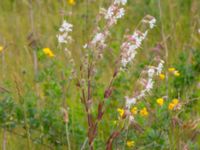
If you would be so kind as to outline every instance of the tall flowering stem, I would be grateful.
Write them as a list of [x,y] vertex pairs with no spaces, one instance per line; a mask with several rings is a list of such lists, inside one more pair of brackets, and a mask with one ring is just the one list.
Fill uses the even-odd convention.
[[[121,53],[120,58],[121,66],[121,70],[123,70],[128,67],[126,66],[129,64],[133,61],[137,53],[137,48],[138,50],[141,46],[144,39],[145,40],[146,37],[149,31],[149,29],[151,29],[155,27],[156,20],[153,16],[147,15],[142,19],[141,23],[143,23],[148,25],[148,27],[145,31],[141,31],[137,29],[134,31],[132,35],[127,35],[125,36],[125,40],[122,44],[120,49]],[[148,71],[147,70],[147,74],[148,76],[146,81],[145,79],[145,89],[142,90],[138,95],[131,97],[126,96],[125,112],[125,116],[124,117],[129,119],[130,121],[134,121],[134,117],[131,115],[130,108],[132,105],[136,104],[137,100],[140,98],[145,97],[148,92],[149,94],[152,89],[154,84],[153,77],[154,79],[154,75],[159,75],[161,72],[163,67],[164,61],[162,60],[160,60],[158,67],[150,67]],[[114,139],[116,139],[125,128],[123,126],[122,128],[116,131],[112,132],[107,141],[107,145],[106,148],[107,150],[111,150]],[[129,125],[130,124],[126,125],[129,126]]]
[[[92,77],[94,71],[94,67],[95,61],[99,60],[96,58],[101,58],[103,52],[107,45],[106,44],[106,40],[109,35],[110,31],[109,30],[117,23],[118,19],[122,18],[124,15],[125,11],[123,7],[120,7],[124,5],[125,5],[127,1],[125,0],[115,0],[113,4],[112,3],[108,10],[102,9],[101,14],[105,20],[105,26],[101,29],[97,26],[96,30],[95,28],[95,33],[91,40],[86,44],[83,47],[88,50],[88,52],[84,58],[83,63],[84,65],[80,67],[82,69],[79,71],[83,72],[86,71],[87,73],[86,77],[87,83],[87,89],[83,88],[80,81],[79,82],[80,87],[82,92],[82,101],[85,106],[86,114],[87,112],[88,124],[88,139],[90,150],[94,149],[93,148],[94,139],[96,138],[97,134],[97,130],[99,121],[101,120],[104,113],[103,109],[104,103],[104,101],[99,103],[98,108],[98,113],[96,118],[95,119],[91,113],[91,106],[93,102],[92,97],[91,83]],[[108,98],[108,91],[106,91],[104,97]],[[88,54],[92,54],[92,59],[89,58]]]
[[131,98],[126,97],[126,108],[130,109],[131,106],[135,104],[137,100],[139,100],[143,98],[149,93],[150,93],[153,88],[154,84],[154,77],[159,75],[162,71],[164,65],[164,61],[162,60],[158,60],[160,61],[157,67],[153,66],[149,66],[151,67],[147,70],[147,79],[143,79],[143,83],[145,88],[144,89],[140,91],[140,93],[135,96]]
[[73,25],[69,23],[65,20],[64,20],[60,28],[59,27],[59,32],[60,32],[57,36],[58,42],[61,44],[67,44],[72,41],[72,39],[70,35],[68,34],[71,32],[72,32]]
[[[72,57],[71,53],[67,48],[66,46],[72,41],[72,37],[70,35],[70,31],[71,33],[73,29],[73,25],[69,23],[65,20],[63,20],[63,22],[59,29],[59,34],[57,34],[57,37],[56,35],[59,44],[65,46],[65,49],[64,49],[68,57],[68,58],[72,65],[73,68],[74,66],[74,61]],[[63,97],[63,104],[64,108],[61,109],[61,110],[63,113],[63,119],[65,123],[65,127],[66,135],[67,140],[68,150],[71,150],[71,147],[69,135],[69,127],[68,122],[69,124],[68,112],[66,108],[65,109],[66,105],[65,102],[66,100],[64,96]],[[63,95],[64,95],[65,95],[65,87],[63,85]],[[49,50],[46,50],[47,55],[49,52]],[[53,56],[54,54],[52,55],[50,51],[50,56]],[[64,78],[64,75],[61,76]]]
[[[105,112],[105,102],[112,94],[113,89],[112,85],[120,70],[127,68],[129,64],[133,61],[137,53],[137,49],[141,47],[143,41],[146,37],[150,29],[151,29],[155,26],[156,20],[154,17],[148,15],[142,19],[142,22],[148,25],[147,29],[143,31],[138,30],[138,28],[130,35],[126,35],[124,41],[121,45],[120,50],[120,55],[116,62],[116,66],[113,73],[112,77],[108,85],[104,91],[104,96],[103,100],[99,102],[96,117],[92,114],[91,108],[93,104],[92,89],[92,81],[95,70],[95,64],[103,55],[103,53],[107,46],[106,41],[108,37],[113,26],[117,23],[119,19],[123,17],[125,13],[123,6],[127,3],[127,0],[114,0],[107,10],[101,8],[100,18],[104,18],[105,24],[103,27],[96,26],[95,33],[90,41],[86,43],[83,47],[87,52],[85,56],[83,57],[79,72],[79,79],[77,76],[77,85],[82,93],[81,100],[84,105],[87,117],[88,127],[88,131],[87,135],[88,137],[89,149],[93,150],[94,148],[93,144],[97,134],[98,125],[102,118]],[[143,97],[150,92],[153,87],[154,82],[153,79],[154,75],[159,73],[162,68],[164,62],[161,61],[158,67],[151,67],[147,72],[148,77],[146,81],[145,89],[140,92],[141,93],[130,98],[127,95],[126,100],[126,107],[128,113],[130,106],[136,103],[137,99]],[[72,39],[69,34],[72,30],[73,25],[64,20],[59,30],[60,33],[57,36],[59,44],[68,44]],[[107,142],[107,150],[111,150],[113,141],[122,132],[124,128],[123,128],[118,131],[113,132],[109,138]]]
[[140,23],[146,24],[150,27],[145,30],[146,31],[141,31],[137,29],[130,35],[126,35],[125,37],[125,41],[122,43],[121,48],[121,60],[122,68],[125,68],[129,63],[133,61],[137,53],[137,49],[141,47],[143,41],[144,41],[148,34],[149,30],[150,29],[154,28],[156,21],[156,19],[152,16],[148,15],[144,17]]
[[124,110],[123,119],[128,119],[128,124],[124,124],[124,126],[117,130],[112,132],[107,141],[106,148],[106,150],[112,150],[112,146],[113,142],[120,134],[121,133],[126,129],[128,129],[128,128],[131,123],[135,123],[135,121],[134,117],[131,112],[131,106],[135,105],[139,99],[143,98],[149,94],[153,88],[154,82],[154,77],[159,75],[161,72],[163,68],[164,62],[163,60],[159,60],[159,63],[157,67],[155,66],[150,66],[150,68],[146,71],[147,75],[147,79],[143,79],[144,83],[144,89],[139,92],[140,93],[132,97],[130,97],[126,96],[125,99],[126,97],[125,102],[126,100],[125,106],[123,110]]
[[[89,127],[90,130],[88,132],[89,145],[93,145],[94,138],[95,138],[97,133],[97,129],[99,121],[101,121],[105,111],[104,105],[106,100],[111,96],[113,88],[112,89],[112,84],[116,77],[120,69],[120,65],[122,69],[126,67],[128,63],[130,63],[134,58],[136,54],[136,49],[140,48],[143,40],[145,39],[148,33],[148,29],[144,32],[140,32],[142,31],[136,30],[133,34],[133,35],[127,37],[126,41],[122,43],[121,48],[120,62],[118,59],[116,62],[116,67],[113,74],[111,81],[109,83],[108,87],[105,89],[103,102],[102,100],[100,103],[99,101],[97,118],[92,122],[94,123],[88,123],[93,126]],[[105,38],[107,34],[97,33],[95,37],[92,41],[90,46],[94,46],[98,50],[104,49],[105,45]],[[111,13],[114,8],[116,4],[115,3],[108,9],[108,13],[109,14],[105,15],[105,19],[108,19],[108,23],[107,26],[108,28],[114,24],[116,23],[116,17],[109,19],[110,16],[116,16]],[[154,25],[155,21],[151,21],[156,19],[155,18],[151,16],[147,16],[143,19],[144,23],[148,24],[150,29],[154,27]],[[117,133],[119,132],[114,132],[109,139],[107,143],[107,149],[111,148],[113,139],[111,138],[117,137]],[[90,83],[88,79],[88,94],[92,94],[89,92],[91,92],[89,88],[90,87]],[[152,88],[150,87],[152,83],[150,80],[147,86],[149,87],[147,88]],[[92,101],[92,100],[88,99],[91,105]],[[91,71],[88,66],[88,72],[90,72]],[[88,114],[88,116],[92,117],[92,115]],[[98,48],[97,44],[101,45]],[[101,50],[96,52],[101,53]],[[107,32],[109,31],[107,30],[103,30]],[[93,120],[90,117],[90,121]],[[135,101],[134,97],[132,100]],[[119,11],[120,13],[120,8]]]
[[[85,49],[91,49],[97,58],[101,58],[102,53],[104,49],[105,49],[107,45],[106,44],[106,40],[110,33],[110,29],[116,24],[117,24],[118,20],[123,17],[125,13],[125,9],[122,7],[127,4],[127,0],[115,0],[109,7],[107,10],[103,8],[101,9],[100,14],[101,18],[104,18],[105,22],[105,24],[101,29],[98,25],[94,31],[95,34],[93,36],[91,41],[90,41],[86,44],[84,46]],[[97,20],[100,21],[101,19]]]

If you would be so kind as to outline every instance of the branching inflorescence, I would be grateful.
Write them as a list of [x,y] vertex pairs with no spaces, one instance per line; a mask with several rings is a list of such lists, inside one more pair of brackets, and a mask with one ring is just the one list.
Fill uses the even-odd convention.
[[125,9],[122,7],[127,4],[127,0],[115,0],[114,2],[107,10],[103,8],[101,9],[100,14],[101,18],[104,18],[105,22],[105,24],[102,29],[98,26],[96,27],[94,37],[93,35],[92,40],[83,46],[86,50],[86,48],[90,49],[95,50],[96,55],[98,58],[102,55],[103,51],[106,47],[107,46],[106,41],[106,40],[110,33],[110,29],[116,24],[119,19],[123,17],[125,13]]
[[72,32],[73,25],[64,20],[60,28],[59,29],[60,32],[57,36],[58,41],[61,45],[63,43],[68,44],[72,39],[70,35],[68,34],[71,32]]
[[[95,67],[93,61],[96,61],[97,61],[95,56],[92,61],[86,61],[85,65],[86,67],[86,72],[82,71],[80,76],[83,78],[78,79],[78,87],[80,87],[82,96],[81,99],[85,107],[85,110],[87,114],[88,124],[88,140],[90,149],[92,150],[95,137],[97,136],[97,132],[98,124],[101,121],[105,111],[105,107],[104,105],[105,101],[111,96],[112,92],[112,84],[119,71],[120,70],[124,70],[124,68],[128,68],[128,64],[130,64],[134,59],[137,53],[137,49],[141,47],[142,43],[146,38],[148,34],[149,30],[155,27],[156,19],[148,14],[147,16],[142,19],[141,23],[142,23],[148,26],[143,32],[137,28],[131,35],[126,35],[124,41],[120,47],[120,55],[117,60],[121,64],[117,64],[111,80],[107,88],[105,89],[104,98],[103,100],[99,102],[97,113],[98,111],[97,117],[94,117],[91,111],[91,108],[93,104],[93,99],[91,89],[91,85],[92,71]],[[101,18],[104,18],[105,23],[106,24],[102,27],[97,26],[95,30],[95,34],[93,35],[91,40],[82,47],[89,50],[96,56],[103,55],[103,51],[107,48],[106,40],[109,35],[112,28],[117,22],[119,19],[123,17],[125,13],[125,9],[122,7],[127,4],[127,0],[115,0],[108,9],[101,9]],[[147,79],[143,78],[143,90],[131,97],[126,96],[125,107],[126,113],[126,117],[133,122],[134,118],[131,114],[130,111],[131,106],[151,92],[154,84],[154,77],[162,72],[164,61],[158,58],[158,66],[154,67],[155,66],[150,66],[146,71]],[[72,39],[69,34],[72,30],[73,25],[69,24],[67,21],[63,21],[63,23],[59,30],[60,34],[57,35],[58,41],[60,43],[68,44]],[[109,138],[107,142],[107,150],[111,149],[113,139],[117,137],[120,134],[117,132],[113,132]],[[86,87],[82,85],[82,81],[87,80],[87,85]],[[83,74],[87,74],[84,77]],[[85,55],[88,56],[88,54]]]

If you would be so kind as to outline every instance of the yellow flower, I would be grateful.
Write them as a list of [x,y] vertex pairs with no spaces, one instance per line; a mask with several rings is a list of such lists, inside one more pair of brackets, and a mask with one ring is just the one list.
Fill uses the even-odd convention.
[[133,141],[127,141],[126,144],[128,147],[133,147],[135,144],[135,142]]
[[175,70],[177,71],[174,71],[174,76],[179,77],[180,75],[179,71]]
[[165,75],[161,73],[162,74],[159,74],[160,79],[163,80],[165,79]]
[[174,68],[168,68],[168,71],[174,74],[174,76],[179,77],[180,75],[179,71]]
[[171,110],[173,110],[175,106],[176,107],[178,105],[179,101],[178,99],[173,99],[171,103],[168,105],[168,109]]
[[138,110],[137,107],[133,107],[131,110],[131,113],[134,115],[136,115]]
[[43,52],[49,57],[54,57],[55,56],[54,53],[49,49],[51,48],[43,48]]
[[122,116],[123,118],[125,111],[126,110],[118,108],[117,110],[121,118]]
[[3,50],[3,46],[0,46],[0,52],[4,51]]
[[168,109],[171,110],[173,110],[175,106],[175,104],[171,103],[168,105]]
[[174,72],[176,69],[172,67],[170,68],[168,68],[169,73],[170,72]]
[[162,98],[158,98],[156,101],[158,105],[162,106],[164,102],[164,99]]
[[148,116],[148,112],[145,106],[144,108],[140,110],[140,115],[143,116]]
[[71,5],[75,5],[75,0],[68,0],[68,3]]
[[179,100],[177,99],[173,99],[172,102],[173,104],[177,105],[179,102]]

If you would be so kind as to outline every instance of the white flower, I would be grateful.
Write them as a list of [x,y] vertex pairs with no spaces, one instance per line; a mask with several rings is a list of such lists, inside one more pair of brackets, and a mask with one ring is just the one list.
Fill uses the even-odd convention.
[[152,68],[151,67],[148,71],[148,74],[149,78],[152,78],[155,72],[156,71]]
[[60,32],[71,32],[72,30],[73,25],[69,23],[65,20],[64,20],[60,28],[59,29]]
[[153,87],[154,83],[152,79],[150,78],[147,83],[146,87],[146,91],[149,92],[150,92]]
[[[156,73],[157,75],[158,69],[161,73],[163,67],[164,61],[162,60],[161,59],[159,64],[158,67],[152,67],[149,69],[148,69],[147,73],[148,77],[147,81],[145,81],[146,83],[145,88],[139,93],[140,94],[132,98],[125,97],[126,99],[126,106],[129,110],[130,108],[130,106],[136,103],[136,101],[141,99],[145,97],[146,95],[146,94],[150,93],[153,88],[154,84],[153,78],[155,75]],[[131,119],[133,119],[132,117]]]
[[149,23],[151,29],[155,27],[156,19],[154,18],[150,20]]
[[138,48],[141,46],[142,42],[146,37],[148,32],[146,30],[145,33],[141,33],[139,34],[138,32],[134,32],[134,35],[133,33],[132,37],[135,41],[135,44],[137,47]]
[[110,6],[107,11],[106,13],[105,11],[105,19],[109,19],[113,17],[111,16],[114,16],[114,12],[116,8],[117,7],[111,6]]
[[114,3],[115,4],[121,5],[119,4],[125,5],[127,2],[127,0],[115,0]]
[[[103,51],[107,45],[105,43],[106,39],[108,36],[110,32],[110,30],[113,26],[113,25],[117,23],[117,20],[123,17],[125,12],[124,8],[121,7],[120,4],[125,5],[127,1],[128,0],[115,0],[107,10],[102,8],[101,7],[100,14],[103,15],[106,22],[104,27],[100,28],[101,27],[97,27],[97,31],[100,33],[95,33],[92,40],[91,41],[86,44],[88,44],[87,46],[88,48],[95,47],[96,50],[99,50],[98,54],[98,58],[100,56],[101,58]],[[86,48],[86,46],[83,47]],[[100,30],[101,29],[103,30]]]
[[124,8],[120,8],[116,15],[117,20],[118,19],[123,17],[125,13],[125,12]]
[[200,34],[200,29],[198,29],[198,33]]
[[59,43],[63,43],[67,44],[67,43],[72,41],[72,40],[71,36],[67,35],[69,34],[65,32],[62,34],[58,34],[57,37]]
[[125,12],[124,8],[120,8],[120,7],[115,5],[111,5],[108,9],[108,10],[104,12],[104,17],[107,21],[107,23],[109,26],[110,27],[115,24],[116,24],[118,19],[122,18],[124,16]]
[[126,107],[129,108],[136,103],[136,99],[134,98],[130,98],[126,96],[125,98],[126,100]]
[[130,115],[129,118],[129,122],[132,123],[136,120],[135,119],[134,116]]
[[69,32],[72,32],[73,25],[64,20],[60,28],[59,27],[60,34],[57,35],[58,42],[61,43],[65,43],[66,44],[72,40],[71,36],[69,36]]
[[66,43],[67,45],[67,41],[66,41],[64,36],[62,35],[57,35],[58,42],[61,43]]
[[153,78],[155,74],[155,69],[154,68],[150,68],[148,71],[148,78],[147,83],[145,87],[145,89],[143,89],[137,97],[134,98],[139,99],[140,99],[144,97],[145,97],[146,93],[149,93],[153,88],[154,83]]
[[[122,42],[121,49],[121,59],[122,67],[126,67],[127,64],[135,58],[135,56],[137,53],[136,49],[140,48],[141,45],[143,40],[145,39],[148,33],[148,30],[147,30],[143,33],[139,31],[135,31],[131,36],[128,36],[127,41],[126,40],[123,44]],[[155,23],[156,23],[156,20],[153,16],[152,18],[149,22],[150,26],[150,28],[153,28]],[[160,67],[159,69],[163,66],[158,66]]]
[[156,67],[157,71],[156,75],[157,73],[157,75],[161,74],[162,70],[164,66],[164,62],[165,61],[161,60],[157,68]]
[[97,33],[93,39],[92,42],[92,44],[96,45],[98,42],[103,43],[104,43],[105,39],[105,37],[103,33]]
[[122,42],[121,51],[122,60],[121,58],[122,67],[126,67],[127,64],[135,58],[135,56],[137,53],[136,49],[140,47],[142,43],[142,42],[145,38],[148,33],[147,31],[144,33],[138,33],[137,31],[132,34],[134,35],[131,35],[128,39],[128,40],[123,43]]

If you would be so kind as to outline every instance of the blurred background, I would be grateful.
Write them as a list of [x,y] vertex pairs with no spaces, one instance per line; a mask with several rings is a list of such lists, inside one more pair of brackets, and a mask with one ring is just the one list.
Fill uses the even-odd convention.
[[[37,65],[38,68],[35,68],[37,62],[35,60],[37,54],[34,52],[45,47],[51,48],[56,56],[52,68],[56,70],[54,78],[63,79],[59,73],[70,63],[66,58],[63,50],[58,44],[56,36],[63,19],[65,19],[74,25],[72,34],[73,42],[67,47],[71,51],[73,57],[77,64],[80,63],[80,58],[83,54],[82,46],[92,38],[96,17],[98,15],[100,8],[107,8],[111,4],[112,0],[76,0],[74,4],[67,0],[0,0],[0,44],[4,49],[0,54],[0,85],[8,89],[13,93],[13,97],[17,97],[17,94],[15,82],[21,82],[26,89],[23,92],[29,91],[31,89],[36,91],[42,95],[41,89],[35,83],[41,78],[35,75],[37,71],[52,65],[51,62],[42,62]],[[192,58],[193,53],[200,50],[200,0],[128,0],[128,4],[125,6],[126,10],[125,17],[120,20],[111,31],[111,35],[109,39],[109,48],[117,54],[119,51],[119,46],[123,39],[123,35],[127,32],[132,33],[142,18],[148,14],[154,16],[157,20],[156,27],[150,32],[137,57],[138,63],[143,62],[147,64],[153,54],[157,49],[159,54],[166,62],[167,67],[173,66],[181,62],[180,57],[184,59],[189,65],[194,60],[186,58]],[[78,128],[72,130],[73,136],[78,136],[74,139],[80,138],[80,141],[74,141],[74,149],[78,149],[77,147],[83,143],[86,131],[82,131],[86,128],[85,119],[85,114],[81,111],[82,107],[76,105],[79,100],[78,96],[73,96],[74,88],[67,89],[72,94],[67,94],[68,104],[73,111],[71,115],[74,120],[73,125]],[[7,133],[8,143],[7,150],[22,149],[27,146],[25,140]],[[108,54],[103,64],[106,73],[103,74],[102,81],[106,83],[109,79],[106,77],[113,71],[108,69],[115,63],[114,60],[110,60],[111,56]],[[108,131],[102,134],[101,131],[99,139],[105,142],[104,137],[110,132]],[[48,149],[48,148],[36,145],[35,149]],[[102,129],[110,124],[104,121],[104,125],[99,128]],[[108,120],[113,117],[111,114],[104,117]],[[1,141],[3,141],[3,129],[0,133]],[[195,75],[187,74],[188,80]],[[40,102],[40,106],[46,106],[44,102]],[[198,107],[193,110],[199,113]],[[26,97],[35,97],[31,94]],[[196,82],[193,86],[197,89]],[[191,73],[187,69],[185,73]],[[117,101],[125,95],[119,95],[120,98]],[[182,81],[187,81],[184,77]],[[79,125],[83,123],[83,128]],[[184,66],[184,63],[179,66]],[[113,103],[113,106],[118,105]],[[76,133],[80,135],[73,135]]]

